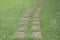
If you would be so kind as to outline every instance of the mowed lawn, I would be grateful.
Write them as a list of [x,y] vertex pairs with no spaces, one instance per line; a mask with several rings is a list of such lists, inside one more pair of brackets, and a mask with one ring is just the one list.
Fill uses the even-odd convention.
[[39,22],[41,22],[41,26],[42,36],[43,36],[42,40],[60,40],[60,0],[47,0],[47,3],[46,3],[41,11],[40,16],[41,21]]
[[[26,10],[32,6],[33,3],[35,2],[37,4],[38,3],[42,0],[0,0],[0,40],[37,40],[37,39],[30,39],[30,38],[21,39],[19,38],[19,39],[18,38],[16,39],[13,38],[14,34],[15,34],[16,29],[19,26],[19,23],[24,11],[25,12]],[[40,25],[41,25],[42,39],[41,40],[60,40],[60,0],[46,0],[47,1],[46,3],[42,9],[40,13],[40,23],[41,23]],[[32,13],[35,12],[36,9]],[[27,31],[28,32],[28,30]],[[32,18],[32,17],[31,17]],[[39,39],[40,40],[40,39]]]
[[[39,0],[0,0],[0,40],[13,40],[13,36],[14,36],[16,29],[19,25],[20,20],[23,14],[23,12],[25,12],[28,8],[32,6],[33,3],[39,3],[41,1]],[[18,40],[20,40],[19,38]],[[14,40],[15,40],[15,39],[14,38]],[[16,38],[16,40],[17,40],[17,39]]]

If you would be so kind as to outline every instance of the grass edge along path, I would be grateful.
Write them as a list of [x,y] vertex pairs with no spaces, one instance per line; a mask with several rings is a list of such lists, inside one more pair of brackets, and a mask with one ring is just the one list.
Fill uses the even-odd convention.
[[41,16],[40,14],[41,19],[41,23],[42,29],[41,28],[43,36],[43,40],[60,40],[60,0],[47,0],[47,2],[44,6],[41,12]]

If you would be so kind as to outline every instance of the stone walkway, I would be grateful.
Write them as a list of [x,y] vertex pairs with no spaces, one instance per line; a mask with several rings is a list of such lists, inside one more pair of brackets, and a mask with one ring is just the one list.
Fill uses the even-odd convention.
[[[32,7],[23,14],[23,16],[20,21],[20,26],[16,29],[19,30],[20,30],[20,32],[16,32],[15,35],[17,38],[23,38],[27,36],[26,32],[23,31],[28,30],[28,28],[31,28],[32,31],[30,33],[32,34],[29,34],[31,38],[42,38],[41,32],[40,28],[41,30],[40,23],[40,12],[42,8],[43,4],[40,4],[42,5],[38,6],[36,10],[33,15],[32,14],[33,9],[34,11],[34,6]],[[28,26],[29,22],[31,22],[32,26]],[[31,14],[33,16],[30,20]],[[33,21],[30,21],[31,20]],[[38,31],[35,31],[36,30]]]

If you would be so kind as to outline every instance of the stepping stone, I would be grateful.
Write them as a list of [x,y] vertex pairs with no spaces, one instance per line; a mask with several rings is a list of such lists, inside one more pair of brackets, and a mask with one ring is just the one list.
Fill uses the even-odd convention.
[[39,15],[41,13],[34,13],[34,15]]
[[30,15],[30,13],[26,13],[22,16],[27,17],[31,16]]
[[40,18],[34,18],[31,20],[36,21],[40,21]]
[[34,15],[38,15],[39,17],[39,13],[35,13]]
[[19,23],[21,24],[25,24],[29,22],[25,20],[24,20],[23,20]]
[[20,22],[20,24],[24,24],[28,22],[29,20],[29,18],[22,18]]
[[17,28],[19,29],[17,30],[26,30],[28,28],[25,26],[21,26]]
[[33,16],[33,18],[40,18],[40,16]]
[[16,32],[15,34],[17,38],[24,38],[26,36],[25,32]]
[[26,22],[30,20],[25,19],[23,20],[20,21],[22,22]]
[[29,17],[31,15],[23,15],[23,17]]
[[40,14],[40,11],[36,11],[35,14]]
[[34,15],[39,15],[41,13],[35,12]]
[[39,15],[34,15],[34,17],[39,17]]
[[32,32],[31,37],[32,37],[35,38],[33,37],[37,38],[41,38],[41,32]]
[[33,20],[32,24],[40,24],[40,22],[39,21],[35,21],[35,23]]
[[28,10],[31,11],[32,11],[32,9]]
[[32,28],[34,30],[36,30],[40,28],[40,26],[37,26],[33,25]]
[[30,13],[26,13],[23,15],[27,16],[25,15],[30,15]]
[[35,14],[40,14],[40,11],[36,11]]
[[27,11],[30,13],[33,11],[31,10]]
[[34,17],[37,16],[35,17],[39,17],[39,15],[34,15]]
[[30,7],[28,11],[33,10],[35,10],[33,8],[35,7],[31,7],[31,9]]
[[23,18],[20,20],[24,20],[28,21],[30,19],[28,18]]

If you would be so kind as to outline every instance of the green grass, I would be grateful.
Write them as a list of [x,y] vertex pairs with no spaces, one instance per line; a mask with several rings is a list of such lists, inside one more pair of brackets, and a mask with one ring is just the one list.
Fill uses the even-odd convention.
[[[29,7],[31,7],[31,6],[35,2],[37,4],[39,3],[40,0],[0,0],[0,40],[13,40],[13,36],[14,36],[16,29],[19,26],[19,23],[22,16],[23,12],[25,12]],[[16,39],[16,40],[19,40],[19,39]],[[20,39],[20,40],[22,40]],[[26,31],[27,32],[27,31]],[[26,39],[26,38],[25,39]],[[28,38],[29,39],[29,38]],[[14,40],[15,40],[15,39]]]
[[44,6],[40,14],[41,22],[41,26],[42,36],[43,36],[42,40],[60,40],[60,0],[47,0],[47,2]]
[[[35,1],[37,5],[40,1],[41,3],[41,0],[0,0],[0,40],[41,40],[39,39],[27,37],[23,38],[24,39],[19,38],[13,39],[14,34],[16,30],[16,29],[19,25],[20,20],[23,14],[23,12],[25,12],[30,6],[31,8],[31,6]],[[59,36],[60,38],[60,0],[47,0],[47,3],[46,3],[41,11],[40,16],[40,18],[41,22],[40,20],[41,24],[39,25],[41,25],[42,39],[43,40],[60,40]],[[33,14],[35,11],[37,7],[32,11],[32,13],[31,17],[29,17],[32,22],[31,18],[32,19],[33,18]],[[30,29],[23,32],[27,32],[27,34],[30,34],[32,30]],[[32,26],[31,21],[28,25],[28,26]]]

